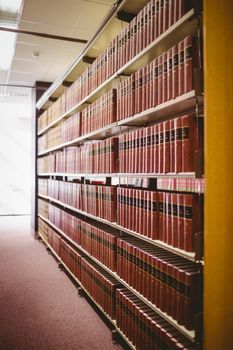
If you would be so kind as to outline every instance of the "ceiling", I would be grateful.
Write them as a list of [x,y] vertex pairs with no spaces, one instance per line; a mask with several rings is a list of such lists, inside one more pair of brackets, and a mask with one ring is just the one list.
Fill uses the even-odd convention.
[[[19,30],[23,30],[88,40],[95,32],[98,26],[114,2],[113,0],[41,0],[24,0],[22,13],[18,28]],[[0,84],[33,86],[36,81],[54,82],[70,65],[79,55],[85,47],[85,44],[58,40],[38,37],[24,34],[17,34],[15,52],[10,69],[7,71],[0,70]]]

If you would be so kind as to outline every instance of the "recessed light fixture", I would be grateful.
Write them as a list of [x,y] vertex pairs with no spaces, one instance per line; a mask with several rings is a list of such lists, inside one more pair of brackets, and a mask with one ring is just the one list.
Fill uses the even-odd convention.
[[33,58],[34,56],[35,58],[40,56],[40,52],[38,51],[33,51],[32,54]]

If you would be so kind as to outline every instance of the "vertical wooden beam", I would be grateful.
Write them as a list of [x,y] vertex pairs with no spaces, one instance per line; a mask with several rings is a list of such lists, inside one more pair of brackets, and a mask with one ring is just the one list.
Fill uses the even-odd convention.
[[205,243],[204,292],[204,350],[224,350],[233,349],[233,219],[233,140],[233,53],[233,0],[204,0],[204,73],[205,95],[205,164],[206,182],[205,217]]
[[37,124],[37,119],[39,115],[39,111],[36,108],[36,103],[37,101],[47,89],[51,84],[52,83],[40,82],[36,82],[32,93],[32,153],[31,151],[32,157],[32,170],[31,193],[31,226],[33,235],[37,230],[38,229],[37,208],[37,193],[38,187],[37,164],[37,158],[36,160],[37,154],[37,131],[38,133]]

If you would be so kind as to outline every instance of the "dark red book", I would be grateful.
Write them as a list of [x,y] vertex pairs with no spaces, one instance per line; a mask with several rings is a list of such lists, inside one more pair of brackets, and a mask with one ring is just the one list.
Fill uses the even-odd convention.
[[178,90],[178,95],[180,95],[184,94],[185,89],[184,82],[184,41],[180,41],[178,45],[178,62],[179,72],[178,79],[179,83]]
[[158,22],[158,36],[159,36],[163,33],[164,27],[164,0],[159,0],[159,5]]
[[172,47],[172,97],[173,99],[177,97],[178,95],[178,45],[176,45]]
[[169,127],[170,129],[170,144],[169,142],[170,150],[170,172],[173,173],[175,172],[175,122],[173,118],[172,120],[171,118]]
[[156,12],[156,0],[151,0],[151,19],[150,34],[151,42],[152,42],[156,39],[157,35],[156,28],[156,18],[155,20]]
[[158,105],[162,103],[163,101],[163,57],[161,54],[158,58],[158,88],[157,92],[158,96]]
[[169,26],[169,6],[170,0],[164,0],[164,4],[163,19],[163,32],[167,30]]
[[163,173],[163,169],[164,153],[164,122],[160,122],[158,125],[159,145],[158,143],[158,173]]
[[179,117],[174,120],[175,139],[175,159],[174,166],[175,164],[174,172],[177,173],[182,172],[183,165],[182,160],[182,149],[183,145],[182,134],[183,133],[182,126],[182,122],[180,117]]
[[168,85],[168,75],[167,56],[168,56],[166,51],[162,56],[163,62],[163,74],[162,91],[162,101],[163,103],[167,101],[168,93],[168,89],[167,91]]
[[174,23],[174,0],[170,0],[169,3],[169,17],[168,24],[170,28]]
[[201,211],[200,198],[198,195],[188,194],[184,194],[184,245],[184,249],[189,252],[193,252],[194,250],[194,237],[195,233],[200,232],[202,228],[201,223]]
[[178,248],[180,249],[184,249],[184,198],[183,194],[177,194],[177,200],[178,218]]
[[195,152],[199,147],[199,142],[197,130],[197,123],[198,123],[197,119],[193,116],[187,116],[189,115],[181,117],[182,137],[182,172],[191,172],[195,171]]
[[154,240],[160,239],[159,238],[159,224],[158,226],[159,211],[158,192],[152,191],[150,192],[151,202],[151,218],[150,229],[150,233],[149,237]]
[[196,68],[198,64],[198,55],[197,38],[196,38],[192,36],[189,36],[184,39],[184,92],[186,93],[194,89],[194,68]]
[[162,172],[165,173],[171,172],[170,171],[170,121],[167,121],[163,122],[163,168]]
[[153,60],[153,77],[152,88],[153,86],[152,92],[153,100],[152,102],[152,106],[155,107],[159,104],[158,101],[158,58],[154,59],[156,60]]
[[173,193],[171,195],[171,202],[172,200],[171,206],[172,220],[171,224],[172,228],[172,236],[171,245],[174,247],[178,247],[179,241],[178,243],[179,233],[179,218],[178,216],[179,212],[178,203],[179,196],[178,198],[176,197],[180,195],[179,194]]

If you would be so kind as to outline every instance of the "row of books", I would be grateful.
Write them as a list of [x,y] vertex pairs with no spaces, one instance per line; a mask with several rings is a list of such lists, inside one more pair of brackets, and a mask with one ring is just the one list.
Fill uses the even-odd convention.
[[120,284],[115,278],[102,269],[97,265],[86,258],[82,258],[81,263],[81,280],[82,284],[87,291],[95,301],[105,312],[111,319],[115,319],[116,309],[116,289]]
[[181,192],[191,192],[201,194],[205,193],[204,192],[204,188],[205,182],[204,178],[158,178],[157,181],[157,189],[160,190],[174,191]]
[[52,180],[48,180],[48,196],[61,202],[95,216],[96,216],[111,222],[116,222],[116,187],[111,186],[89,185],[77,183]]
[[77,147],[67,147],[62,151],[58,151],[43,157],[39,158],[37,163],[38,169],[38,173],[48,173],[50,172],[57,173],[92,174],[111,174],[117,172],[118,150],[118,138],[114,137],[100,141],[86,142],[83,146]]
[[137,291],[158,308],[177,321],[179,325],[182,325],[191,330],[195,328],[196,317],[201,313],[202,307],[203,275],[203,270],[201,265],[189,261],[183,258],[155,247],[152,247],[135,238],[131,237],[127,238],[118,239],[117,268],[117,273],[119,277],[123,279],[126,283]]
[[102,141],[96,141],[88,142],[79,147],[69,147],[63,150],[39,159],[38,164],[39,172],[47,172],[49,168],[53,172],[82,173],[117,173],[150,174],[179,173],[195,172],[197,152],[203,149],[203,119],[192,115],[186,115],[177,118],[158,123],[149,127],[137,129],[129,133],[122,134],[117,137],[108,138]]
[[153,240],[159,240],[169,245],[183,250],[187,252],[195,252],[195,234],[203,230],[203,220],[201,216],[202,208],[202,200],[197,194],[189,194],[162,192],[151,191],[123,188],[117,188],[117,223],[121,226],[130,230],[136,232]]
[[138,129],[132,132],[123,134],[119,136],[119,173],[148,173],[155,174],[166,173],[195,172],[196,164],[195,154],[199,149],[203,149],[203,123],[202,119],[191,115],[186,115],[177,118],[158,123],[150,127]]
[[58,235],[53,229],[49,227],[48,230],[49,233],[48,238],[48,243],[60,258],[73,275],[81,282],[83,286],[90,295],[95,301],[104,311],[110,318],[114,320],[116,312],[116,289],[120,284],[116,279],[92,261],[87,258],[85,258],[75,250]]
[[38,153],[42,152],[46,150],[54,147],[61,144],[62,140],[61,131],[61,124],[51,129],[46,133],[38,138]]
[[202,209],[203,205],[202,198],[196,194],[176,193],[143,190],[139,189],[109,186],[90,185],[52,180],[48,180],[48,196],[68,205],[100,218],[105,219],[110,222],[116,222],[121,227],[142,235],[153,240],[159,240],[169,245],[183,250],[187,252],[195,252],[195,235],[203,230],[203,224]]
[[[49,203],[49,210],[48,217],[44,217],[46,218],[59,229],[65,233],[69,238],[83,248],[87,252],[115,273],[116,267],[117,242],[118,232],[112,228],[109,228],[108,230],[100,225],[97,227],[68,213],[65,211]],[[45,206],[47,202],[43,201]]]
[[[51,115],[54,120],[80,102],[120,68],[133,58],[171,26],[181,18],[191,7],[189,1],[181,0],[178,1],[170,0],[171,1],[151,0],[118,35],[111,42],[105,50],[95,60],[60,97],[49,109],[47,113],[47,117]],[[41,117],[45,120],[46,113]],[[45,125],[39,121],[39,126]]]
[[110,125],[116,121],[116,89],[111,89],[94,102],[83,109],[82,108],[81,136],[104,127]]
[[152,312],[151,309],[133,294],[125,288],[118,288],[116,292],[116,323],[123,333],[137,350],[164,350],[162,349],[171,350],[179,350],[177,349],[191,350],[195,350],[195,345],[177,330],[175,329],[167,322],[158,315]]
[[197,39],[191,36],[189,36],[156,58],[147,65],[143,67],[126,79],[121,82],[117,87],[117,121],[121,120],[166,102],[191,91],[195,88],[194,75],[194,71],[199,65]]
[[[158,248],[153,247],[134,238],[121,238],[117,237],[117,274],[120,278],[163,312],[172,317],[180,325],[189,330],[194,330],[197,319],[200,315],[202,308],[203,270],[201,265],[195,264],[173,254]],[[82,283],[89,293],[94,297],[94,291],[91,287],[96,284],[96,274],[93,275],[93,270],[99,271],[98,277],[104,279],[107,275],[109,281],[113,278],[118,286],[119,282],[91,260],[92,259],[82,257],[82,253],[78,253],[73,249],[51,228],[48,229],[48,242],[70,270]],[[115,311],[108,315],[115,319]],[[95,299],[104,309],[103,302],[99,302]],[[102,297],[105,297],[102,291]]]

